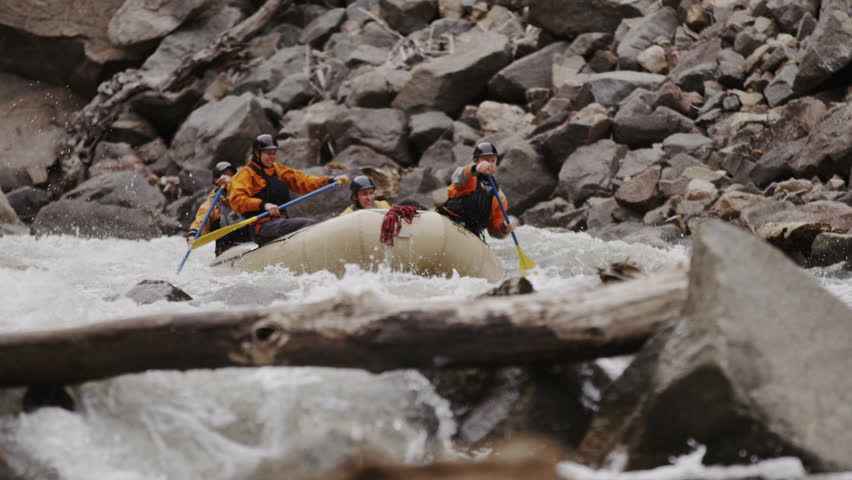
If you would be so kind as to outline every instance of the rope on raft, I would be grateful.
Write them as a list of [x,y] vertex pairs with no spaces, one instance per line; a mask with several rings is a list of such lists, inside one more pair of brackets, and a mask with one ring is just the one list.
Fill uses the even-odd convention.
[[380,241],[384,244],[392,247],[394,243],[394,238],[398,235],[402,227],[402,219],[411,224],[417,214],[417,208],[410,206],[393,206],[386,214],[383,220],[380,237]]

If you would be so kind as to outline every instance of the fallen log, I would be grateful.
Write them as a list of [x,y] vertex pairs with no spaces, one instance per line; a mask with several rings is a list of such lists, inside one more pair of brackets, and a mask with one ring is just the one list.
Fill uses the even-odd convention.
[[162,99],[166,104],[177,100],[201,78],[206,70],[232,57],[244,47],[247,40],[257,33],[274,17],[276,12],[287,8],[292,0],[266,0],[255,13],[230,29],[222,33],[215,42],[186,59],[164,79],[152,81],[139,70],[129,69],[118,73],[98,87],[98,93],[82,110],[76,113],[60,143],[57,160],[60,165],[65,188],[72,188],[85,179],[87,166],[91,163],[94,149],[118,115],[139,99]]
[[159,369],[178,370],[275,365],[361,368],[375,372],[403,368],[443,368],[494,367],[539,362],[559,362],[633,353],[656,329],[679,315],[686,296],[687,276],[682,268],[568,295],[541,293],[508,297],[488,297],[456,302],[437,302],[428,299],[393,303],[366,293],[321,303],[242,312],[223,312],[149,316],[57,331],[0,335],[0,387],[40,384],[74,384],[123,374]]

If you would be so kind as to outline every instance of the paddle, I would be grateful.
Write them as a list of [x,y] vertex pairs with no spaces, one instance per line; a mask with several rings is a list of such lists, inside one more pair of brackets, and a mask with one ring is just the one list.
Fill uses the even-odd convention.
[[[201,234],[207,222],[225,189],[224,187],[220,187],[217,191],[212,202],[212,203],[205,216],[202,223],[195,234],[194,241],[197,241]],[[193,247],[189,247],[187,251],[177,270],[178,275],[180,273],[191,252]]]
[[[235,224],[224,227],[209,233],[195,240],[190,248],[194,249],[216,240],[236,230],[251,224],[261,219],[269,216],[269,211]],[[339,180],[335,182],[290,201],[284,204],[278,206],[278,210],[283,210],[290,206],[335,187],[340,184]]]
[[[514,231],[511,234],[519,254],[520,266],[521,275],[527,275],[537,268],[534,262],[524,254],[519,244],[518,239]],[[486,174],[486,177],[490,183],[492,188],[492,192],[494,195],[503,214],[507,224],[511,223],[506,210],[499,196],[499,193],[497,187],[493,178],[490,174]]]

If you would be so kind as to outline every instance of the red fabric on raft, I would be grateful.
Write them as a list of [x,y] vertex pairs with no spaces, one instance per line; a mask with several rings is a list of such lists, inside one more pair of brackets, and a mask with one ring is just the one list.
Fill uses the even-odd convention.
[[386,214],[383,220],[380,237],[381,242],[389,246],[393,246],[394,242],[394,238],[398,235],[402,227],[402,222],[403,218],[409,225],[417,214],[417,208],[410,206],[393,206]]

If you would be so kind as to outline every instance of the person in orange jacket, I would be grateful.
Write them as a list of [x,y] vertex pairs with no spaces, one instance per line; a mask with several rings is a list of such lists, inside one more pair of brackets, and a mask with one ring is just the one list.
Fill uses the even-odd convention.
[[[187,244],[190,248],[194,242],[196,233],[201,226],[206,215],[219,188],[225,187],[237,171],[230,162],[223,161],[216,164],[212,172],[213,182],[216,186],[209,192],[207,197],[197,210],[195,218],[191,225],[186,237]],[[216,206],[214,206],[207,223],[202,227],[201,236],[212,231],[230,225],[240,220],[234,218],[233,212],[229,205],[227,195],[224,191]],[[215,252],[217,256],[239,243],[251,241],[245,229],[239,229],[217,240],[215,244]]]
[[[473,163],[456,169],[451,178],[451,183],[448,189],[448,199],[444,204],[437,208],[437,212],[456,222],[484,240],[483,231],[487,230],[493,238],[503,238],[515,229],[515,222],[507,223],[489,182],[485,175],[493,174],[496,170],[498,154],[496,147],[491,142],[482,142],[476,145],[473,154]],[[508,208],[505,196],[499,191],[504,207]]]
[[246,218],[250,218],[268,211],[269,216],[249,226],[254,241],[261,246],[277,238],[315,223],[313,219],[299,217],[290,219],[286,211],[279,211],[278,206],[289,201],[291,191],[300,194],[305,194],[337,181],[344,184],[348,183],[348,176],[342,175],[336,177],[308,175],[277,162],[278,143],[270,134],[262,134],[254,140],[251,161],[234,176],[228,186],[228,196],[231,208]]

